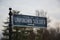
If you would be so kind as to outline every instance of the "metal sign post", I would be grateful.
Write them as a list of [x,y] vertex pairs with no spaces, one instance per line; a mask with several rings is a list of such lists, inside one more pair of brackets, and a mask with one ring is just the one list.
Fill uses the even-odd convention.
[[12,40],[12,24],[11,20],[12,12],[11,13],[12,8],[9,8],[9,40]]

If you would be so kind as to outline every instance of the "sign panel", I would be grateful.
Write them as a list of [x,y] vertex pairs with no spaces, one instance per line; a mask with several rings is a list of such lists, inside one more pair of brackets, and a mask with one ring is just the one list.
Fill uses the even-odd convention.
[[47,18],[43,17],[32,16],[24,15],[13,15],[13,26],[22,27],[47,27]]

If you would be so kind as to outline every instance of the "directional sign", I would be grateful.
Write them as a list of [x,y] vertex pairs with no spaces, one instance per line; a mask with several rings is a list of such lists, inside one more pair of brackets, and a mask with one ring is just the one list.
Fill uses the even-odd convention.
[[20,27],[47,27],[47,18],[45,17],[39,17],[35,16],[23,15],[13,15],[12,19],[13,17],[12,21],[13,20],[12,22],[13,26]]

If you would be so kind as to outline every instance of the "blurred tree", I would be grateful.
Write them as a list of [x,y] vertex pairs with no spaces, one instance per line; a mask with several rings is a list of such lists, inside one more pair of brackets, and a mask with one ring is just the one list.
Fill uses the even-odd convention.
[[35,32],[34,34],[33,29],[28,36],[28,40],[35,40]]
[[21,11],[13,10],[12,9],[12,13],[15,14],[19,14],[20,12]]
[[49,40],[49,31],[46,29],[44,29],[43,36],[43,40]]
[[43,34],[43,29],[41,27],[40,30],[37,30],[37,37],[36,35],[37,39],[35,40],[42,40]]
[[42,17],[46,17],[47,14],[48,13],[43,10],[38,11],[40,10],[36,10],[36,16]]
[[56,32],[59,33],[60,31],[60,22],[56,22],[54,23],[56,28]]
[[60,40],[60,22],[58,21],[59,22],[55,22],[56,32],[56,40]]
[[56,30],[53,28],[51,28],[49,32],[49,36],[51,40],[56,40]]
[[[49,33],[48,30],[47,30],[48,26],[50,26],[49,23],[52,21],[50,19],[49,17],[47,17],[47,12],[45,12],[44,10],[40,10],[40,11],[39,10],[36,10],[36,16],[39,16],[39,17],[46,17],[47,18],[47,27],[46,28],[40,28],[40,30],[37,31],[37,34],[38,34],[38,40],[43,40],[44,39],[44,40],[48,40],[48,35],[49,35]],[[44,38],[41,37],[44,37]],[[39,28],[38,28],[39,29]],[[47,36],[47,37],[46,36]],[[46,37],[46,38],[45,37]],[[45,39],[44,38],[45,38]]]

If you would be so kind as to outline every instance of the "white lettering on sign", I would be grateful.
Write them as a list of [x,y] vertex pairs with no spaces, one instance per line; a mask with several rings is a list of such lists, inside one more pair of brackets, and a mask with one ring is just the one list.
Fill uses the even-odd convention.
[[34,22],[34,24],[45,24],[45,20],[41,20],[35,19]]
[[15,17],[14,21],[16,22],[14,23],[25,23],[36,24],[45,24],[45,20],[41,19],[42,20],[37,19],[25,18],[21,18]]
[[15,18],[15,22],[20,23],[32,23],[32,19],[26,18]]

